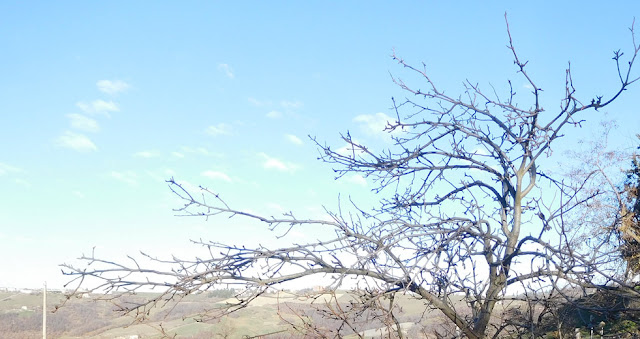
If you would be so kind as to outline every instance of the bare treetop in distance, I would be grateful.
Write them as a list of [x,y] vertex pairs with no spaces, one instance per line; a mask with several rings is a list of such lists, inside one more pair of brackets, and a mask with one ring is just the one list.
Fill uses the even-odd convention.
[[[571,298],[574,288],[624,288],[630,282],[620,267],[621,259],[614,245],[595,228],[581,227],[580,211],[602,193],[582,194],[591,182],[591,175],[576,179],[554,176],[538,165],[541,158],[551,155],[552,144],[563,135],[563,130],[578,125],[589,117],[587,113],[607,106],[639,79],[631,74],[639,49],[631,26],[633,50],[627,59],[621,51],[614,52],[613,59],[617,67],[618,87],[595,98],[580,98],[569,67],[566,71],[565,91],[561,103],[543,103],[542,89],[527,71],[527,62],[517,53],[507,21],[508,47],[515,63],[517,76],[524,78],[532,90],[524,96],[517,94],[510,80],[504,92],[492,87],[488,91],[470,80],[464,81],[464,92],[456,96],[449,95],[430,78],[427,64],[416,68],[394,54],[392,58],[411,74],[416,74],[424,80],[418,87],[394,75],[393,80],[409,97],[392,101],[396,119],[386,125],[394,144],[386,150],[377,152],[353,139],[348,132],[341,137],[348,145],[349,152],[340,151],[316,141],[323,161],[334,164],[338,176],[355,172],[374,181],[381,200],[380,209],[365,211],[353,205],[327,212],[328,218],[316,220],[300,218],[291,213],[276,217],[261,216],[227,204],[218,193],[203,187],[197,192],[190,192],[172,177],[168,186],[185,204],[176,210],[184,215],[208,217],[220,215],[258,220],[286,238],[290,229],[302,225],[315,224],[331,230],[332,236],[315,242],[280,248],[234,246],[200,240],[194,242],[209,249],[209,257],[186,259],[159,259],[146,254],[121,263],[91,255],[82,257],[88,266],[63,265],[65,274],[70,275],[79,286],[95,291],[124,293],[145,288],[160,288],[163,293],[140,304],[123,307],[122,311],[135,313],[142,319],[154,305],[195,292],[238,283],[245,290],[237,295],[237,301],[215,310],[221,316],[242,308],[269,289],[288,281],[321,274],[334,279],[330,289],[339,289],[347,278],[354,278],[360,291],[375,299],[401,292],[412,295],[438,310],[468,338],[480,338],[534,331],[534,326],[517,323],[505,315],[509,308],[495,306],[501,301],[520,300],[540,303],[559,297]],[[390,308],[387,315],[396,320],[394,310]],[[340,336],[350,332],[334,332],[331,336]],[[397,325],[397,336],[404,336]],[[464,305],[454,301],[461,297]]]
[[[618,197],[620,213],[617,223],[616,231],[618,232],[621,242],[621,251],[623,256],[627,262],[629,273],[640,274],[640,163],[637,154],[633,154],[631,161],[631,169],[626,171],[627,177],[621,193]],[[640,141],[640,134],[637,136]]]

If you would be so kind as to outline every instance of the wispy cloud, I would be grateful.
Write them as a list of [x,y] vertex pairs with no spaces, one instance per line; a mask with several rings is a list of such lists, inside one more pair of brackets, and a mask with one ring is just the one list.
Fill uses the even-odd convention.
[[57,138],[56,141],[57,145],[63,147],[72,149],[79,152],[88,152],[97,151],[97,146],[86,136],[82,134],[78,134],[68,131],[66,131],[63,135]]
[[393,122],[394,119],[383,113],[377,113],[375,114],[365,114],[356,116],[353,121],[360,124],[362,130],[367,134],[373,136],[384,137],[388,136],[389,133],[385,131],[385,129],[389,122]]
[[260,107],[269,106],[272,104],[271,101],[265,101],[259,100],[255,98],[251,97],[249,97],[248,100],[253,106]]
[[127,83],[123,81],[119,80],[101,80],[96,83],[96,85],[100,91],[107,94],[112,95],[127,91],[131,86]]
[[267,113],[266,116],[267,117],[271,119],[279,119],[283,117],[283,114],[281,112],[277,111],[271,111]]
[[67,114],[66,117],[70,119],[71,127],[77,129],[88,132],[97,132],[100,130],[99,125],[96,121],[83,115],[79,114]]
[[155,151],[141,151],[133,154],[134,157],[145,158],[154,158],[159,156],[160,155],[159,152]]
[[284,100],[280,102],[281,106],[287,109],[297,109],[302,107],[303,105],[303,103],[299,101],[290,101]]
[[108,117],[110,116],[109,112],[115,112],[119,111],[119,107],[112,101],[96,100],[89,103],[83,102],[79,102],[75,105],[80,108],[83,112],[94,114],[102,114]]
[[181,158],[185,157],[187,154],[190,155],[213,157],[221,158],[225,156],[224,153],[217,152],[213,152],[204,147],[196,147],[182,146],[178,151],[172,152],[172,155],[176,157]]
[[201,186],[197,185],[185,180],[176,180],[177,183],[188,192],[192,194],[200,192],[202,190]]
[[26,188],[30,188],[32,186],[30,182],[23,179],[18,178],[14,180],[15,183],[22,186]]
[[271,170],[275,170],[283,172],[289,172],[291,173],[296,171],[300,166],[294,163],[288,162],[283,161],[279,159],[271,157],[264,153],[259,153],[258,156],[262,158],[263,162],[262,164],[263,168]]
[[145,177],[149,177],[158,182],[164,183],[166,180],[172,177],[176,176],[176,172],[173,170],[169,168],[160,168],[162,169],[149,170],[145,170]]
[[201,175],[208,178],[216,180],[222,180],[227,182],[231,182],[232,180],[228,175],[222,172],[216,171],[209,170],[202,172]]
[[210,135],[214,136],[223,135],[229,135],[232,133],[232,129],[231,125],[224,123],[221,123],[207,127],[206,132]]
[[138,184],[138,180],[137,175],[135,172],[131,171],[126,171],[122,172],[118,171],[111,171],[110,176],[115,179],[131,186],[137,186]]
[[294,135],[290,134],[286,134],[285,136],[289,142],[290,142],[297,145],[302,145],[303,143],[301,139]]
[[356,174],[352,175],[343,177],[343,181],[344,179],[346,182],[358,185],[365,187],[367,186],[367,180],[361,175]]
[[0,176],[9,174],[10,173],[17,173],[22,172],[22,169],[4,163],[0,163]]
[[235,78],[235,75],[231,66],[225,63],[222,63],[218,65],[218,70],[224,73],[228,78],[233,79]]
[[[9,165],[4,163],[0,163],[0,177],[7,175],[7,176],[11,176],[12,174],[16,174],[24,172],[23,171],[23,170],[17,167]],[[23,179],[18,177],[19,178],[13,178],[13,182],[18,185],[22,186],[26,188],[31,188],[31,183]]]
[[267,208],[278,211],[279,212],[284,212],[286,211],[280,204],[272,202],[269,202],[265,204]]
[[[364,152],[362,149],[355,147],[351,144],[348,144],[348,143],[343,146],[337,149],[335,152],[344,156],[353,156],[355,152],[355,155],[363,154]],[[354,139],[353,138],[352,142],[357,145],[361,144],[358,140]]]

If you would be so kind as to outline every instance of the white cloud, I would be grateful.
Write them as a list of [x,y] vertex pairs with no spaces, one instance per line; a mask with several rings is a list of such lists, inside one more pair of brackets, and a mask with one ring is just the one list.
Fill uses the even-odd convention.
[[138,186],[137,175],[135,172],[130,171],[120,172],[116,171],[112,171],[110,174],[111,177],[117,180],[125,183],[132,186]]
[[56,142],[59,146],[72,149],[79,152],[86,152],[97,151],[97,146],[86,136],[82,134],[77,134],[72,132],[66,131],[63,135],[57,138]]
[[96,100],[90,103],[82,102],[76,103],[76,106],[82,110],[87,113],[96,114],[96,113],[106,115],[104,116],[110,117],[109,112],[118,112],[119,110],[117,104],[112,101]]
[[297,145],[302,145],[303,143],[301,139],[294,135],[290,134],[286,134],[285,136],[289,142],[290,142]]
[[271,111],[267,113],[266,116],[267,117],[271,119],[278,119],[283,117],[283,114],[281,112],[277,111]]
[[[292,229],[287,233],[287,237],[290,239],[306,239],[308,238],[306,234],[296,229]],[[332,219],[331,221],[333,221]]]
[[145,170],[146,176],[144,177],[150,177],[155,181],[163,183],[170,178],[175,176],[176,172],[173,170],[169,168],[160,168],[162,169],[150,170]]
[[202,191],[201,186],[197,185],[185,180],[176,180],[176,184],[177,183],[188,192],[191,194],[194,194],[199,192]]
[[0,163],[0,176],[5,175],[11,173],[18,173],[23,171],[19,168],[2,163]]
[[348,176],[342,178],[347,182],[365,187],[367,186],[367,183],[366,178],[365,178],[361,175],[355,174]]
[[156,151],[142,151],[134,153],[134,157],[147,158],[154,158],[159,156],[159,153]]
[[78,191],[73,191],[72,194],[78,198],[80,199],[84,199],[85,197],[85,196],[82,192]]
[[225,63],[222,63],[218,65],[218,70],[219,70],[225,74],[228,78],[233,79],[235,78],[235,75],[231,66]]
[[[365,153],[362,149],[358,148],[354,148],[354,146],[350,144],[346,144],[342,147],[337,149],[336,152],[337,153],[344,156],[351,156],[355,153],[357,155]],[[355,139],[351,139],[353,143],[358,145],[362,143]]]
[[484,148],[482,148],[476,147],[473,151],[474,154],[477,154],[483,156],[487,156],[491,154]]
[[222,172],[216,171],[207,170],[207,171],[202,172],[201,175],[211,179],[218,180],[222,180],[227,182],[231,182],[232,181],[230,177],[226,174]]
[[324,208],[316,206],[308,206],[305,208],[308,213],[307,214],[310,219],[325,220],[323,221],[335,222],[335,219],[329,214],[327,212]]
[[303,103],[299,101],[290,101],[285,100],[281,101],[281,106],[287,109],[295,109],[299,108],[303,106]]
[[196,147],[182,146],[179,151],[176,151],[171,153],[174,157],[183,158],[188,154],[210,157],[214,157],[221,158],[225,156],[224,153],[214,152],[210,151],[204,147]]
[[362,129],[366,134],[374,136],[386,136],[389,134],[384,130],[389,122],[393,122],[394,119],[383,113],[377,113],[375,114],[365,114],[356,116],[353,121],[361,124]]
[[220,123],[216,125],[212,125],[207,128],[206,131],[209,135],[215,136],[220,135],[230,135],[232,131],[232,127],[228,124],[224,123]]
[[266,203],[266,207],[277,212],[279,215],[287,211],[280,205],[276,203],[270,202],[268,203]]
[[100,129],[97,121],[80,114],[69,114],[65,116],[70,119],[71,127],[77,129],[82,130],[88,132],[98,132]]
[[299,165],[290,162],[286,162],[276,158],[271,157],[264,153],[258,153],[259,156],[264,159],[262,166],[266,169],[271,169],[283,172],[295,172],[299,167]]
[[99,90],[107,94],[114,95],[127,90],[131,87],[128,83],[120,80],[113,80],[115,81],[107,80],[101,80],[96,83]]
[[253,98],[254,97],[249,97],[248,100],[253,106],[260,107],[268,106],[272,104],[270,101],[263,101]]
[[198,147],[196,148],[194,153],[206,156],[220,156],[220,154],[218,153],[211,153],[210,151],[203,147]]
[[15,183],[19,185],[24,186],[26,188],[30,188],[32,186],[31,183],[23,179],[18,178],[14,180]]

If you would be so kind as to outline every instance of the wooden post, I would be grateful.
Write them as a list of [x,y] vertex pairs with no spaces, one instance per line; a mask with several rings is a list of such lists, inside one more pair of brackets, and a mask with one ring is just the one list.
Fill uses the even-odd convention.
[[43,297],[43,308],[42,306],[43,320],[42,331],[43,339],[46,339],[46,315],[47,311],[46,302],[47,289],[46,285],[46,281],[44,282]]

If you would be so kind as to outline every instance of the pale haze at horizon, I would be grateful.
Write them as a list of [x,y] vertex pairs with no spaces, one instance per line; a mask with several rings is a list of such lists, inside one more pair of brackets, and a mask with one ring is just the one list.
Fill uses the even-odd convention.
[[[69,279],[61,275],[58,265],[92,252],[104,257],[120,257],[142,251],[159,256],[188,257],[198,250],[189,242],[190,238],[241,244],[279,244],[263,226],[237,219],[176,217],[172,209],[181,206],[163,181],[172,177],[190,187],[202,185],[219,193],[235,207],[274,216],[290,210],[300,217],[323,217],[323,205],[332,210],[350,197],[366,206],[375,205],[374,182],[353,174],[336,181],[330,165],[322,163],[310,135],[337,148],[345,146],[338,134],[348,131],[358,140],[379,149],[392,145],[382,130],[386,120],[393,116],[391,97],[407,96],[391,80],[391,73],[418,87],[427,87],[389,57],[394,52],[418,66],[423,60],[432,79],[450,94],[461,93],[464,79],[504,91],[509,78],[524,105],[529,90],[523,78],[516,75],[509,50],[503,14],[507,10],[514,42],[536,84],[544,89],[543,104],[550,115],[557,109],[563,92],[565,68],[570,60],[579,97],[587,100],[598,95],[610,95],[617,86],[613,50],[631,52],[632,44],[628,28],[640,11],[640,3],[622,2],[623,11],[587,1],[578,7],[554,3],[520,5],[504,3],[462,5],[370,2],[366,4],[251,2],[242,6],[218,2],[193,2],[188,4],[70,3],[63,4],[3,2],[0,6],[0,75],[0,182],[3,187],[0,219],[0,287],[40,288],[45,280],[51,288],[60,288]],[[589,112],[582,128],[571,129],[564,138],[571,143],[595,133],[601,120],[615,120],[619,126],[608,144],[614,148],[632,150],[640,123],[634,102],[640,95],[640,86],[634,85],[614,104],[599,112]],[[300,228],[288,236],[297,241],[312,241],[323,229]],[[572,146],[561,141],[554,156]]]

